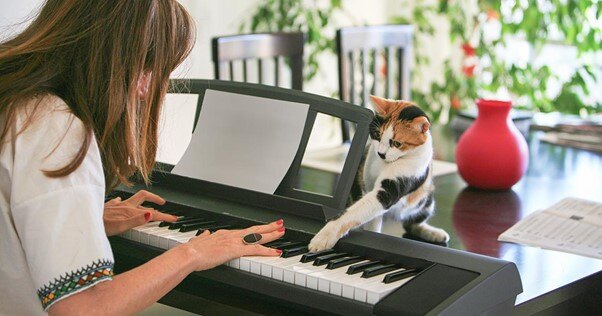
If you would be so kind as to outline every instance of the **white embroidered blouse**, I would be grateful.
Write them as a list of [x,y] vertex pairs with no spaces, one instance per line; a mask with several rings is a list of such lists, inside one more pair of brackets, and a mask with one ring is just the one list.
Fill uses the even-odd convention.
[[[48,307],[62,299],[100,282],[111,279],[113,268],[113,255],[105,233],[102,219],[105,185],[100,154],[95,139],[91,144],[81,165],[70,175],[59,178],[50,178],[44,175],[43,170],[56,170],[70,162],[81,146],[84,136],[83,123],[72,114],[64,101],[55,96],[45,96],[33,100],[18,113],[16,126],[11,126],[7,140],[0,148],[0,314],[15,315],[32,315],[45,314]],[[33,123],[12,141],[10,137],[20,130],[33,106],[38,100],[40,112],[33,119]],[[5,119],[0,115],[0,130],[4,127]]]

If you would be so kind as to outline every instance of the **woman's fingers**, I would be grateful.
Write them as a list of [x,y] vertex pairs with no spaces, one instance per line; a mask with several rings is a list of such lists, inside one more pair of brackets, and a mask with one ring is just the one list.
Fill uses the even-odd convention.
[[108,236],[116,235],[124,232],[132,228],[146,224],[150,219],[150,212],[143,212],[132,217],[122,218],[113,217],[109,218],[104,218],[105,230]]
[[269,248],[258,244],[254,245],[248,245],[244,246],[243,251],[243,256],[280,256],[282,253],[282,251],[278,249]]
[[126,229],[125,230],[135,227],[143,225],[150,221],[151,216],[148,215],[148,212],[143,212],[139,214],[128,218],[122,221],[121,225]]
[[155,210],[151,210],[152,217],[151,220],[153,221],[157,221],[174,222],[178,220],[178,217],[173,215],[163,213]]
[[199,233],[198,237],[202,236],[206,236],[211,235],[211,232],[209,230],[204,230],[200,235]]
[[246,229],[242,230],[243,235],[245,235],[251,233],[257,233],[261,234],[268,233],[275,231],[285,226],[282,225],[284,224],[282,219],[263,225],[259,225],[250,227]]
[[131,197],[124,202],[138,206],[147,201],[160,205],[161,205],[165,204],[165,200],[159,196],[148,191],[144,190],[140,190]]
[[138,216],[141,214],[150,214],[150,221],[160,221],[173,222],[177,221],[178,217],[173,215],[163,213],[151,208],[143,208],[131,206],[127,206],[118,206],[113,208],[124,210],[123,214],[130,217],[134,216]]
[[112,199],[106,202],[105,205],[106,206],[111,206],[119,204],[121,202],[121,198],[119,197]]
[[285,234],[285,229],[286,228],[282,227],[281,228],[275,231],[268,233],[261,234],[262,236],[260,243],[263,244],[271,242],[280,238]]

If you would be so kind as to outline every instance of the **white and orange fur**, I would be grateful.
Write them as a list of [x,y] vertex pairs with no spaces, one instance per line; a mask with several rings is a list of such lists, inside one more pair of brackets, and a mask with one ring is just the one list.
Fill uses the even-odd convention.
[[361,187],[363,196],[337,217],[331,220],[314,236],[308,247],[310,251],[318,251],[331,248],[352,229],[363,225],[364,229],[377,232],[381,231],[383,216],[388,213],[401,221],[406,231],[425,240],[433,242],[447,242],[450,236],[443,230],[429,225],[425,221],[434,213],[434,188],[432,173],[433,146],[429,128],[430,124],[424,112],[411,102],[390,100],[371,96],[376,113],[370,129],[370,140],[364,163],[360,168],[355,180]]

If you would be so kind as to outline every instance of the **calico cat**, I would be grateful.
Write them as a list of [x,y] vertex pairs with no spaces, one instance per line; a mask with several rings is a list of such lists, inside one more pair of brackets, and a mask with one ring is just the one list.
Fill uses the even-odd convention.
[[401,221],[406,231],[425,240],[436,242],[447,242],[450,236],[443,230],[429,225],[425,222],[434,212],[434,187],[432,173],[432,162],[433,152],[432,141],[429,129],[430,124],[426,114],[412,102],[390,100],[371,96],[376,113],[370,127],[370,142],[365,155],[363,164],[357,174],[356,181],[360,185],[363,196],[336,218],[329,221],[311,241],[309,245],[309,251],[317,251],[332,248],[340,238],[347,234],[349,230],[363,225],[364,229],[380,232],[383,214],[392,215]]

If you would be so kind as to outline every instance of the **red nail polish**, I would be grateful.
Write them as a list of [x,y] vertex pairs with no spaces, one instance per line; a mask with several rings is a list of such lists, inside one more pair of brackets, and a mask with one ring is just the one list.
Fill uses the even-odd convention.
[[283,224],[283,220],[281,219],[276,222],[278,225],[282,225]]
[[282,253],[282,250],[276,250],[279,255],[283,254]]
[[151,218],[151,214],[150,212],[146,212],[144,216],[146,221],[149,221]]
[[285,227],[282,227],[278,229],[278,232],[282,232],[285,231]]

